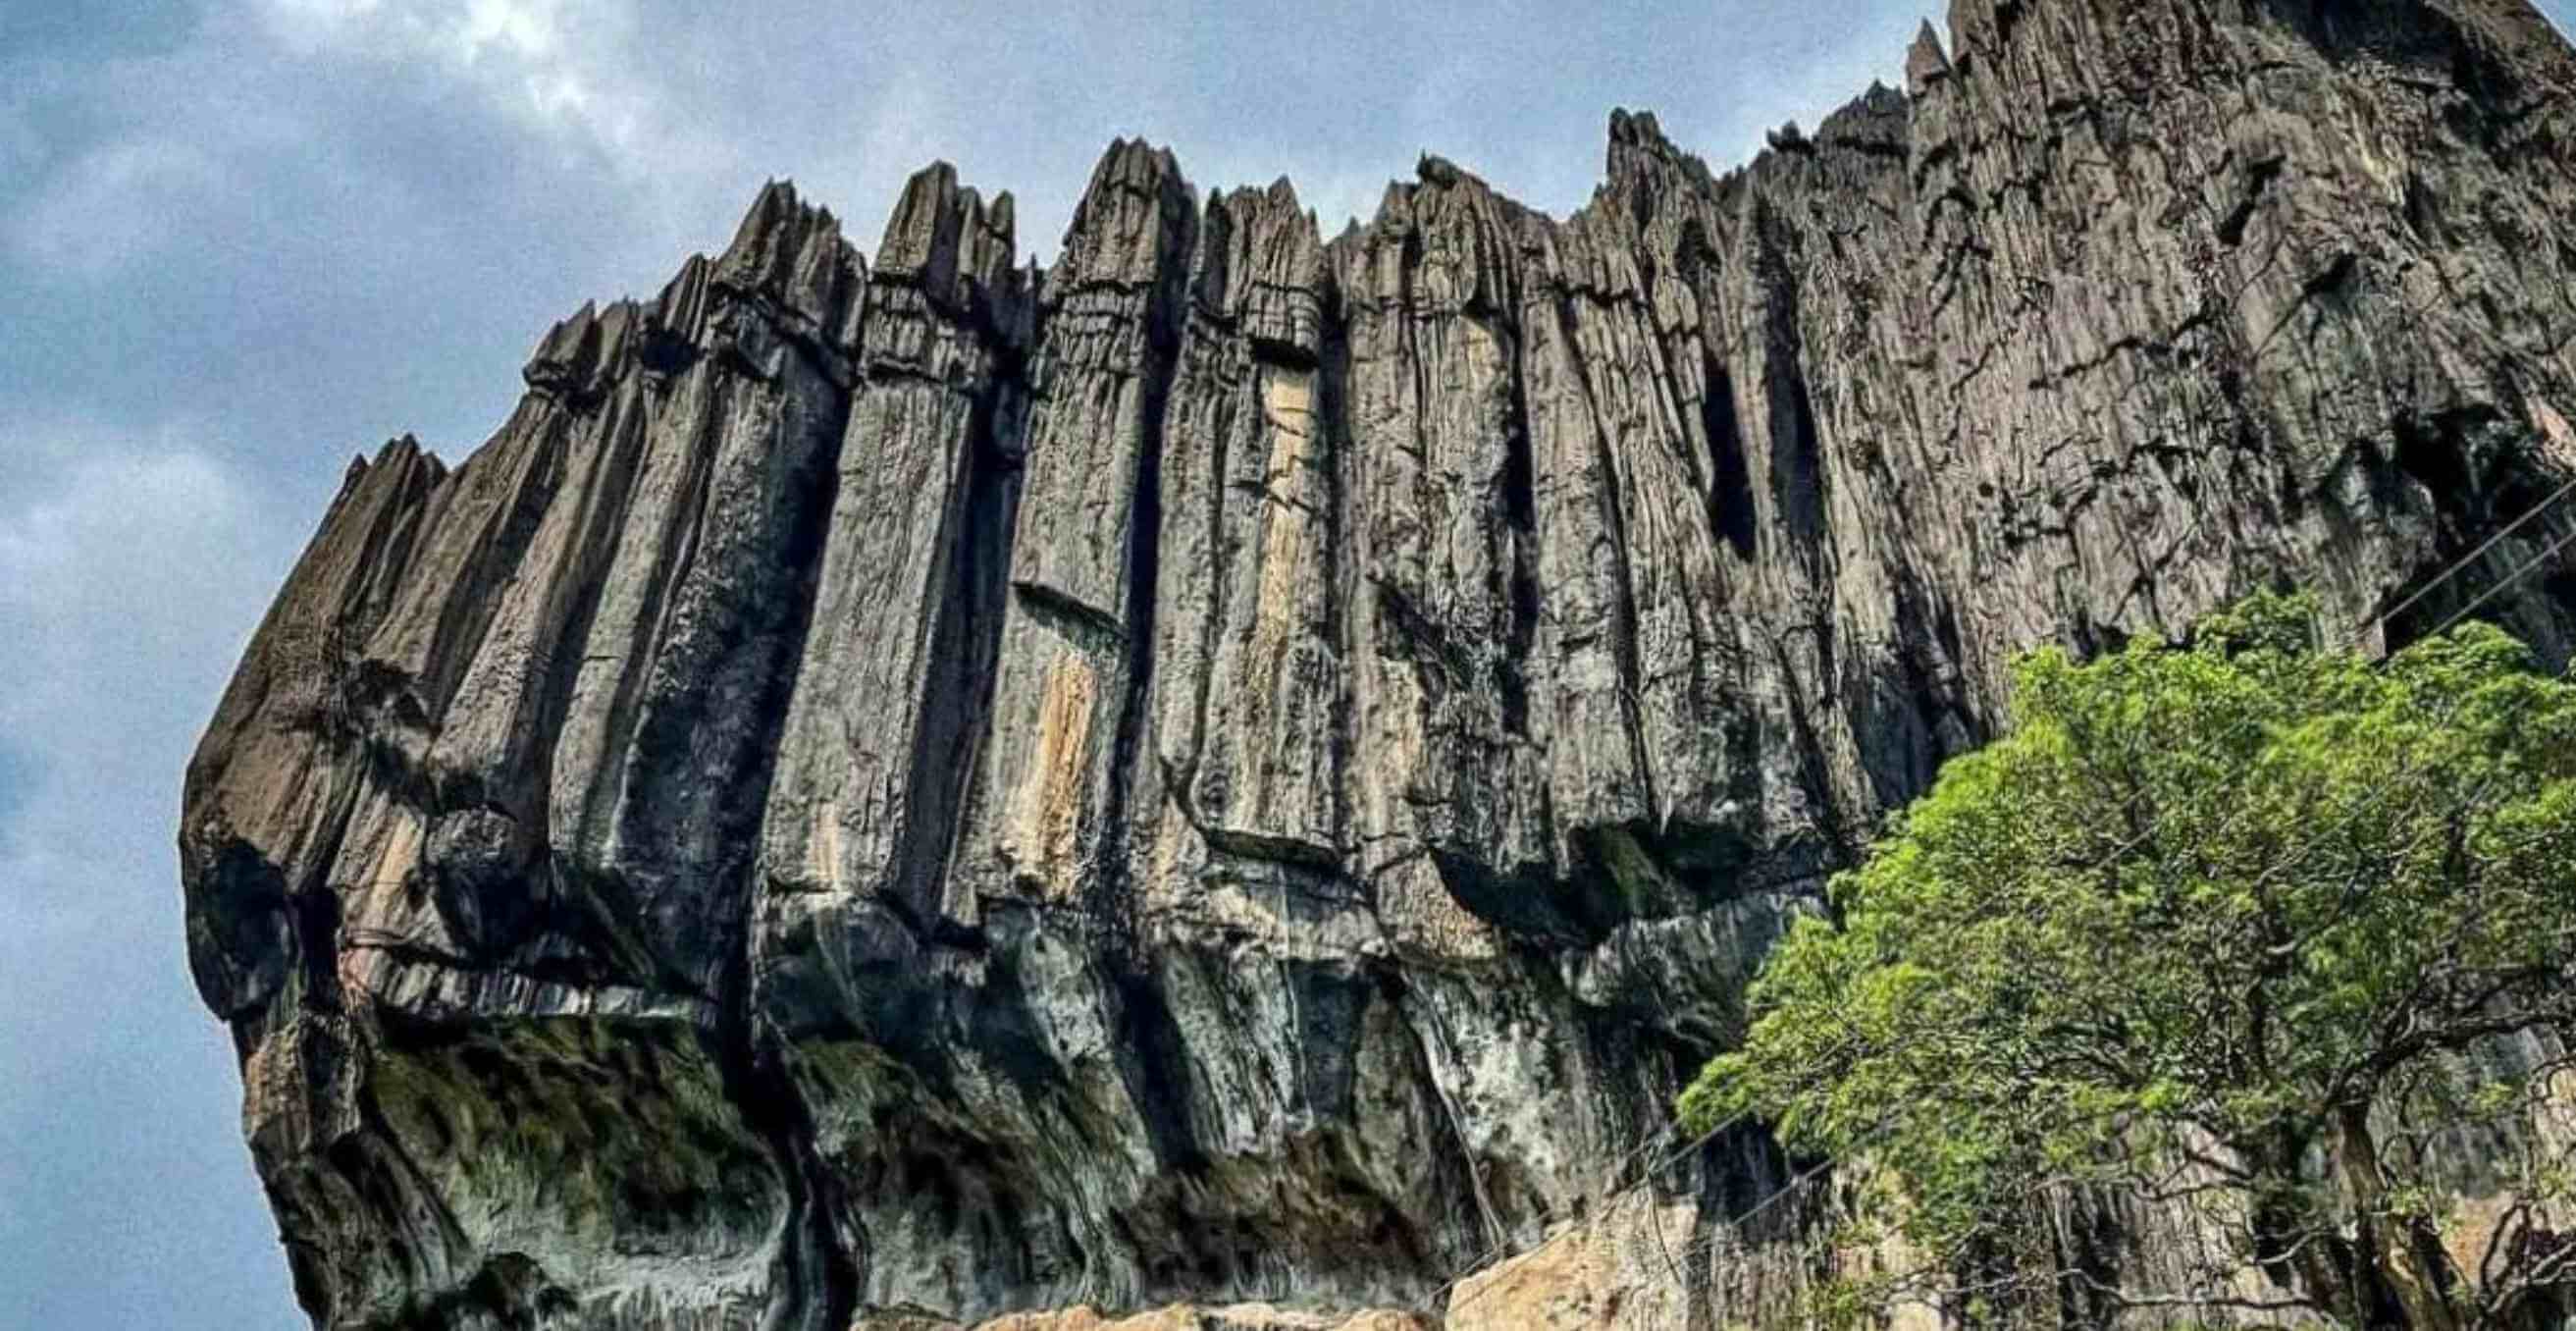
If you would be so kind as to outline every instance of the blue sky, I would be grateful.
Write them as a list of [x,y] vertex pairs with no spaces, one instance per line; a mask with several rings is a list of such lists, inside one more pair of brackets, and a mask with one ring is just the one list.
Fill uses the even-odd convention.
[[[1201,189],[1292,177],[1332,231],[1434,149],[1552,213],[1578,207],[1597,180],[1610,107],[1654,109],[1672,137],[1723,167],[1749,155],[1765,125],[1815,119],[1877,78],[1893,82],[1924,3],[1464,4],[1084,4],[1048,14],[986,0],[873,6],[818,0],[741,7],[644,0],[0,0],[0,677],[0,1323],[76,1331],[153,1326],[258,1331],[302,1325],[237,1125],[238,1086],[227,1041],[186,980],[173,844],[180,769],[241,646],[354,453],[406,430],[455,459],[503,419],[537,335],[586,298],[655,290],[691,250],[718,248],[765,178],[792,176],[870,250],[903,177],[936,157],[956,162],[967,182],[1017,194],[1023,247],[1049,257],[1094,158],[1116,134],[1169,143]],[[2548,0],[2563,30],[2576,0]]]

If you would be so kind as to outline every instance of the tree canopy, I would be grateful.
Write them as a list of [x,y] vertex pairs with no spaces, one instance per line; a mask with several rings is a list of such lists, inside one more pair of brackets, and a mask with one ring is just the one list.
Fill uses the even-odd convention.
[[[1985,749],[1959,757],[1770,957],[1750,994],[1746,1039],[1710,1063],[1682,1099],[1683,1118],[1702,1130],[1744,1113],[1765,1121],[1792,1152],[1862,1163],[1876,1195],[1843,1244],[1876,1248],[1875,1274],[1841,1283],[1847,1310],[1921,1299],[1973,1320],[2063,1320],[2075,1309],[2265,1310],[2350,1325],[2503,1326],[2531,1316],[2576,1265],[2566,1130],[2566,1038],[2576,1006],[2576,685],[2537,671],[2526,647],[2494,627],[2472,623],[2376,662],[2319,647],[2306,598],[2264,594],[2208,619],[2184,646],[2140,642],[2087,663],[2044,649],[2018,663],[2009,731]],[[2140,1265],[2083,1238],[2066,1217],[2088,1206],[2173,1211],[2224,1242],[2222,1258],[2164,1288],[2139,1288]]]

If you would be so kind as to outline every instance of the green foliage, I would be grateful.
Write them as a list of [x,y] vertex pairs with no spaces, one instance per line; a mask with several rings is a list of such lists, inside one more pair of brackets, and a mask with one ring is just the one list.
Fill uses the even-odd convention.
[[[2306,598],[2265,595],[2204,621],[2187,647],[2138,644],[2086,664],[2047,648],[2018,663],[2011,730],[1987,749],[1955,759],[1858,868],[1832,882],[1831,917],[1800,920],[1750,991],[1753,1020],[1743,1047],[1711,1062],[1681,1100],[1683,1119],[1701,1129],[1749,1112],[1800,1154],[1868,1159],[1901,1190],[1901,1242],[1943,1271],[1991,1256],[2009,1217],[2048,1189],[2091,1188],[2210,1206],[2241,1221],[2247,1256],[2267,1256],[2326,1313],[2368,1291],[2308,1259],[2352,1235],[2338,1261],[2368,1260],[2370,1226],[2412,1235],[2439,1229],[2447,1195],[2388,1162],[2348,1184],[2319,1160],[2377,1158],[2369,1123],[2399,1101],[2462,1121],[2511,1119],[2550,1068],[2463,1056],[2507,1034],[2567,1025],[2576,1008],[2576,686],[2534,672],[2527,649],[2492,626],[2468,625],[2377,665],[2318,647]],[[2567,1162],[2532,1158],[2513,1185],[2537,1196]]]

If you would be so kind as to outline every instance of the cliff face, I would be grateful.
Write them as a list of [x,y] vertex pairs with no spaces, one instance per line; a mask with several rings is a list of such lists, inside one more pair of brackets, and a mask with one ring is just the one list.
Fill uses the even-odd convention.
[[[1413,1309],[1464,1327],[1747,1318],[1815,1255],[1798,1243],[1822,1196],[1766,1201],[1793,1170],[1750,1128],[1652,1169],[1675,1087],[1728,1036],[1764,945],[1944,758],[1992,732],[2015,650],[2172,632],[2234,592],[2296,580],[2351,632],[2576,475],[2576,55],[2519,0],[1959,0],[1946,43],[1925,29],[1902,92],[1879,89],[1724,178],[1669,145],[1650,116],[1612,116],[1606,182],[1582,212],[1550,220],[1436,157],[1330,242],[1286,185],[1199,196],[1168,153],[1120,142],[1101,161],[1053,267],[1016,269],[1012,208],[934,167],[913,178],[871,266],[825,213],[772,185],[720,258],[692,258],[656,299],[585,309],[544,336],[514,416],[452,470],[405,439],[358,463],[255,640],[191,767],[181,836],[195,977],[239,1041],[248,1134],[317,1326],[732,1328],[967,1323],[1024,1309],[1278,1302],[1236,1325],[1400,1325]],[[2364,641],[2418,634],[2473,598],[2559,660],[2576,644],[2576,505],[2525,524]],[[1448,1280],[1581,1217],[1579,1240],[1451,1290]],[[2145,1220],[2124,1261],[2173,1265],[2192,1238]]]

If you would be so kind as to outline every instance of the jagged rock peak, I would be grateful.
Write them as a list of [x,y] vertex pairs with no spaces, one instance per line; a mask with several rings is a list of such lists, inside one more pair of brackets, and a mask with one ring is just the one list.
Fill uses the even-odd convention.
[[[1603,182],[1595,191],[1591,211],[1609,210],[1622,214],[1641,228],[1654,228],[1659,217],[1677,226],[1679,211],[1700,215],[1698,206],[1714,200],[1720,186],[1701,157],[1678,148],[1666,137],[1652,112],[1629,112],[1623,108],[1611,112]],[[1655,247],[1661,255],[1669,256],[1678,237],[1660,238]]]
[[342,495],[376,468],[390,463],[398,467],[421,466],[438,475],[444,475],[445,466],[442,460],[421,445],[415,435],[407,433],[386,439],[372,459],[363,452],[354,454],[344,473]]
[[1424,184],[1443,189],[1456,187],[1466,184],[1479,189],[1488,188],[1480,177],[1461,168],[1445,157],[1434,153],[1423,152],[1417,160],[1416,177]]
[[1666,136],[1652,111],[1631,112],[1621,108],[1611,111],[1605,160],[1606,187],[1616,189],[1629,181],[1658,176],[1677,170],[1705,186],[1711,177],[1703,158],[1676,147]]
[[642,322],[640,310],[632,300],[617,300],[602,311],[595,302],[587,302],[572,316],[555,324],[541,340],[521,372],[532,391],[582,396],[603,382],[622,374],[634,349],[634,339]]
[[[551,328],[535,348],[522,373],[528,387],[539,394],[582,405],[594,402],[633,371],[664,376],[720,344],[754,358],[772,353],[743,340],[765,344],[774,333],[833,366],[834,378],[847,378],[846,362],[856,349],[864,302],[865,261],[845,239],[830,210],[801,203],[791,183],[771,181],[757,194],[726,251],[713,260],[693,254],[649,305],[625,298],[602,308],[593,301]],[[732,305],[754,305],[767,329],[755,332],[731,317]]]
[[1017,292],[1015,204],[1009,191],[999,192],[988,205],[976,189],[960,186],[952,164],[940,160],[912,175],[888,220],[876,263],[879,276],[911,283],[944,308],[959,311],[991,304]]
[[1048,271],[1050,289],[1069,290],[1095,284],[1145,287],[1186,257],[1195,213],[1193,192],[1170,150],[1139,139],[1115,139],[1098,161],[1066,231],[1059,261]]
[[1549,220],[1493,190],[1481,177],[1440,155],[1424,152],[1417,161],[1415,182],[1390,182],[1369,225],[1357,235],[1338,238],[1329,250],[1343,298],[1371,308],[1409,300],[1418,309],[1452,312],[1462,310],[1505,311],[1518,309],[1525,266],[1521,255],[1545,250]]
[[1265,190],[1246,187],[1208,197],[1198,250],[1200,268],[1193,281],[1193,295],[1206,314],[1241,327],[1257,346],[1305,362],[1318,355],[1327,272],[1325,255],[1314,212],[1301,207],[1292,184],[1283,175]]
[[825,347],[845,353],[855,348],[867,266],[856,248],[843,237],[837,220],[828,209],[802,203],[790,181],[771,181],[760,193],[738,229],[734,241],[710,269],[707,280],[766,303],[799,332]]
[[1949,77],[1951,72],[1950,62],[1934,29],[1927,18],[1922,24],[1907,53],[1905,70],[1909,94],[1920,96],[1935,84]]

